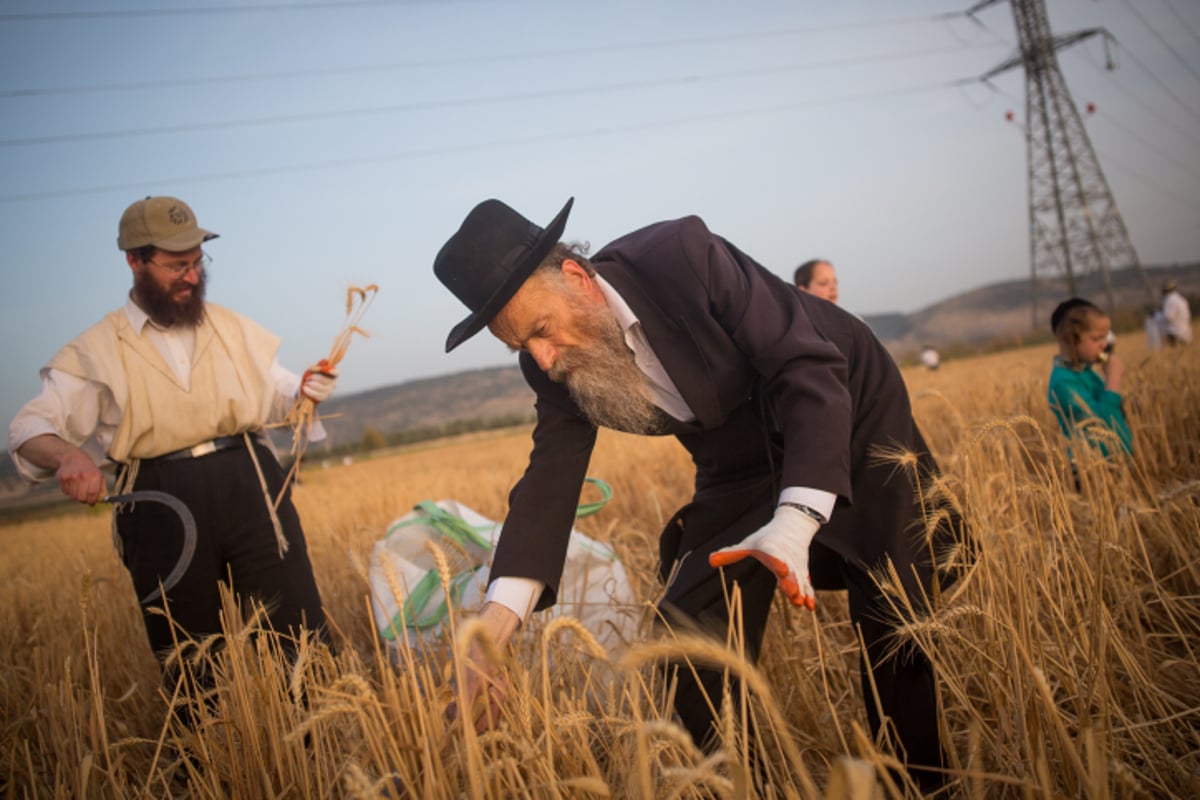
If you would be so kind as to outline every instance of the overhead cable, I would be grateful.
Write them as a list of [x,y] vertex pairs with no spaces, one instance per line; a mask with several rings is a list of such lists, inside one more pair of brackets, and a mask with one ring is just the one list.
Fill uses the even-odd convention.
[[[1107,85],[1115,89],[1138,105],[1144,112],[1154,117],[1177,133],[1191,140],[1200,145],[1200,137],[1163,113],[1147,103],[1141,93],[1132,91],[1115,80],[1109,80]],[[1094,69],[1108,73],[1108,70],[1089,60]]]
[[1168,9],[1178,22],[1180,26],[1190,34],[1193,39],[1200,43],[1200,35],[1197,31],[1175,7],[1169,0],[1163,0],[1164,5],[1166,5]]
[[245,177],[285,174],[483,151],[500,147],[520,146],[685,126],[734,118],[767,115],[807,108],[924,93],[958,87],[976,78],[958,80],[846,95],[816,100],[718,112],[671,120],[623,125],[615,125],[563,133],[555,133],[466,144],[419,149],[396,153],[284,165],[195,176],[175,176],[140,180],[133,183],[111,184],[71,189],[0,195],[0,203],[14,203],[35,200],[136,190],[149,183],[177,185],[210,182]]
[[59,21],[112,18],[119,19],[144,17],[182,16],[285,12],[357,8],[372,8],[441,4],[446,0],[344,0],[329,2],[285,3],[262,4],[240,3],[236,5],[218,6],[190,6],[168,8],[56,11],[32,12],[11,12],[0,14],[0,22]]
[[1107,154],[1103,154],[1106,164],[1117,167],[1121,171],[1133,177],[1178,203],[1194,210],[1200,212],[1200,204],[1195,199],[1182,196],[1152,181],[1139,171],[1129,166]]
[[1188,163],[1173,156],[1163,150],[1136,131],[1118,120],[1116,116],[1098,109],[1095,113],[1109,124],[1138,141],[1147,148],[1198,179],[1200,179],[1200,173],[1193,164]]
[[507,104],[520,101],[692,84],[716,80],[738,79],[766,75],[840,67],[957,53],[971,48],[953,47],[919,51],[833,59],[827,61],[679,76],[661,79],[578,86],[506,94],[442,100],[433,100],[382,106],[225,120],[92,132],[0,139],[0,147],[10,147],[65,143],[178,133],[264,126],[430,110],[499,103]]
[[1132,61],[1166,94],[1172,99],[1183,109],[1194,118],[1200,121],[1200,113],[1191,105],[1182,99],[1143,62],[1130,50],[1118,41],[1117,46],[1119,50],[1129,56]]
[[935,18],[925,17],[900,18],[881,22],[716,35],[641,42],[584,46],[518,53],[504,53],[417,60],[376,65],[359,65],[193,78],[167,78],[117,83],[0,89],[0,98],[7,98],[65,94],[83,94],[277,80],[455,66],[596,55],[664,49],[783,38],[831,32],[836,29],[872,27],[940,21],[945,14]]
[[1164,47],[1175,59],[1181,65],[1198,80],[1200,80],[1200,74],[1195,67],[1178,52],[1175,48],[1150,22],[1131,0],[1125,0],[1125,5],[1139,20],[1142,24]]

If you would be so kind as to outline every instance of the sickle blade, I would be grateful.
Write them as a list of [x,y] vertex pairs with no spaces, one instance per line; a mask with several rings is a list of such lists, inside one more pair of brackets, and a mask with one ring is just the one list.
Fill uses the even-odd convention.
[[176,585],[189,568],[195,553],[197,541],[197,532],[194,517],[185,504],[173,495],[157,490],[138,490],[122,494],[105,497],[101,501],[114,504],[138,502],[156,502],[168,506],[179,518],[183,527],[183,546],[179,559],[158,588],[139,601],[143,605],[147,605],[160,597]]

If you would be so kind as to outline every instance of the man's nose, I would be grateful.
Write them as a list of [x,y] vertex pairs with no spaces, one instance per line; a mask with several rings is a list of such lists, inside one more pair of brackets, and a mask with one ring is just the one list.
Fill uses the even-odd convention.
[[545,372],[549,372],[557,356],[557,348],[545,342],[529,343],[528,348],[530,355],[534,358],[540,369]]

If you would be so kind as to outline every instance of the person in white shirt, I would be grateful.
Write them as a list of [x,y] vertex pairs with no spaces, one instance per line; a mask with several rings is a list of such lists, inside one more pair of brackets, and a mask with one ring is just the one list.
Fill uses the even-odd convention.
[[282,470],[263,433],[264,424],[284,417],[300,393],[317,403],[329,397],[336,383],[336,369],[295,374],[278,365],[279,338],[239,313],[205,301],[206,269],[211,261],[201,246],[219,235],[200,227],[190,207],[179,199],[159,195],[132,203],[120,218],[118,243],[134,281],[124,304],[60,349],[41,371],[42,391],[20,410],[9,426],[9,450],[21,475],[33,483],[56,478],[65,496],[90,506],[110,496],[109,476],[116,478],[112,495],[158,491],[181,501],[194,520],[196,547],[189,561],[184,545],[182,517],[168,505],[143,499],[114,505],[114,537],[137,592],[150,645],[161,660],[170,654],[177,639],[202,639],[222,632],[220,587],[227,581],[240,601],[254,600],[267,606],[269,626],[281,633],[297,633],[303,626],[324,636],[325,619],[299,519]]
[[1147,304],[1143,310],[1143,328],[1145,336],[1147,349],[1152,352],[1160,350],[1163,346],[1164,332],[1164,319],[1161,307],[1153,304]]
[[1162,309],[1164,333],[1164,338],[1167,344],[1171,346],[1189,344],[1192,340],[1191,315],[1189,303],[1178,290],[1177,282],[1171,278],[1163,284],[1163,300]]
[[921,351],[920,356],[922,364],[930,371],[937,370],[940,365],[940,356],[937,350],[931,345],[924,345]]

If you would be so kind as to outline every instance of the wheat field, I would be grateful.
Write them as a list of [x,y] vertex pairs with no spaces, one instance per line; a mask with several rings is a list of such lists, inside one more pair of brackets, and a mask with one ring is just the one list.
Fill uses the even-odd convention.
[[[225,648],[206,642],[178,658],[213,669],[216,685],[204,698],[163,688],[128,577],[113,550],[104,508],[0,525],[0,794],[14,798],[233,797],[623,798],[784,797],[870,798],[915,796],[897,772],[889,741],[870,737],[858,677],[858,649],[840,593],[819,593],[816,613],[777,603],[758,668],[703,640],[641,638],[612,655],[569,618],[542,623],[508,652],[496,653],[512,686],[501,726],[480,736],[445,717],[457,656],[472,630],[468,622],[393,662],[379,643],[370,612],[365,564],[387,525],[424,500],[455,499],[493,519],[503,519],[508,490],[522,472],[530,445],[528,428],[433,443],[330,469],[308,468],[295,494],[337,650],[304,639],[294,663],[281,658],[272,638],[256,635],[256,611],[230,607]],[[1124,342],[1126,407],[1135,439],[1136,457],[1120,465],[1083,457],[1076,492],[1045,397],[1051,348],[1037,347],[945,363],[938,372],[905,371],[918,420],[946,475],[935,492],[962,508],[979,548],[972,567],[926,618],[915,619],[902,631],[928,653],[938,672],[943,724],[953,775],[945,797],[1196,797],[1200,788],[1200,347],[1148,354],[1131,335]],[[589,473],[612,484],[614,499],[578,529],[613,546],[647,612],[662,589],[655,577],[656,538],[662,524],[690,494],[692,466],[677,442],[602,433]],[[742,692],[727,703],[720,749],[700,753],[672,718],[668,689],[655,665],[668,656],[720,663],[742,678]],[[183,727],[168,710],[188,704],[194,722]],[[761,732],[752,755],[742,732],[753,722]],[[751,783],[752,763],[764,765],[766,786]]]

